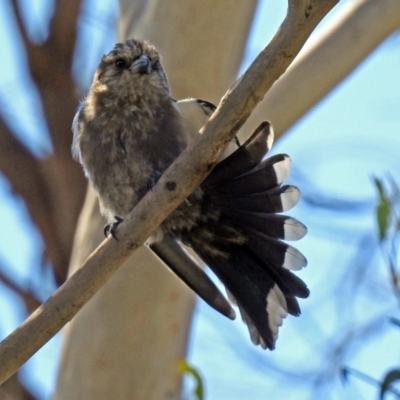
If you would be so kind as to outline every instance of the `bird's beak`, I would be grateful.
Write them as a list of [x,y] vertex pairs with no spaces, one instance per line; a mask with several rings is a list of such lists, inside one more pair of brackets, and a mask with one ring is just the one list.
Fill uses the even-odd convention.
[[147,56],[143,55],[142,55],[134,61],[129,68],[130,71],[137,73],[150,73],[152,69],[150,60]]

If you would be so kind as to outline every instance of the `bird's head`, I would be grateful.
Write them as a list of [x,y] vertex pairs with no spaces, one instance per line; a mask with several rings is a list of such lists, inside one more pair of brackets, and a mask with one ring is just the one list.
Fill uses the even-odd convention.
[[150,96],[155,91],[159,94],[165,94],[169,96],[170,91],[166,75],[160,61],[160,56],[154,46],[145,41],[141,41],[133,39],[129,39],[121,43],[116,44],[112,51],[102,57],[94,78],[93,86],[98,87],[100,91],[105,91],[113,93],[118,96],[122,96],[125,92],[136,93],[142,96],[147,92]]

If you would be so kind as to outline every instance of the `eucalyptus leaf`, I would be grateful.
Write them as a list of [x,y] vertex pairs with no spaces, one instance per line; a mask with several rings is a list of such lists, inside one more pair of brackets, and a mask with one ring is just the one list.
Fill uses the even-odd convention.
[[183,373],[190,375],[193,377],[196,383],[195,390],[194,392],[197,400],[204,400],[204,388],[203,381],[201,376],[196,368],[188,364],[186,360],[183,359],[179,361],[179,370]]
[[379,194],[379,202],[376,208],[376,216],[379,232],[379,239],[382,241],[386,236],[387,231],[389,226],[391,214],[391,204],[388,196],[387,195],[382,181],[375,177],[374,182]]

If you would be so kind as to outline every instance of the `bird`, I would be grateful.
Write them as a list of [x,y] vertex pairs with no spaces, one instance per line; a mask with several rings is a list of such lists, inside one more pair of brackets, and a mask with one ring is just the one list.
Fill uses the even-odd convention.
[[[251,341],[263,349],[274,349],[282,321],[289,314],[295,316],[301,315],[298,298],[308,298],[309,290],[304,282],[294,273],[308,264],[304,255],[285,241],[301,239],[307,232],[306,226],[294,218],[280,214],[294,206],[299,201],[300,191],[296,186],[283,184],[290,171],[291,161],[287,154],[279,154],[265,158],[272,145],[274,136],[271,123],[264,120],[243,144],[235,137],[230,143],[209,175],[161,224],[146,242],[151,250],[192,289],[212,307],[232,320],[237,315],[232,305],[237,306],[244,322],[248,328]],[[82,164],[84,172],[99,198],[100,210],[107,220],[105,234],[118,239],[118,226],[140,200],[154,185],[163,173],[189,144],[195,139],[217,107],[205,100],[190,98],[177,101],[171,96],[171,89],[157,49],[147,41],[129,39],[115,45],[111,51],[102,57],[87,95],[80,105],[72,124],[73,136],[72,151],[74,158]],[[226,288],[226,298],[188,250],[189,249],[210,268]]]

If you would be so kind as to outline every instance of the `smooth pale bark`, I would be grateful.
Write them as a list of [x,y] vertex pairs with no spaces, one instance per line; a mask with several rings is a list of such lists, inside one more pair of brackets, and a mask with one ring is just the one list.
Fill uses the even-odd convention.
[[[178,370],[178,360],[185,357],[194,301],[193,293],[177,278],[146,248],[140,248],[78,314],[65,330],[64,346],[57,390],[54,398],[58,400],[81,399],[179,399],[181,375]],[[155,44],[162,56],[175,97],[180,98],[191,96],[201,97],[217,102],[234,80],[241,61],[256,1],[237,2],[233,0],[221,2],[209,1],[121,1],[120,39],[131,37],[145,38]],[[100,242],[104,223],[98,212],[98,205],[93,193],[89,191],[79,223],[71,266],[71,273],[83,263],[87,256]]]
[[400,0],[355,0],[345,5],[319,32],[313,39],[309,40],[296,59],[286,72],[272,87],[250,117],[242,130],[245,134],[253,131],[260,121],[266,119],[273,122],[275,136],[278,137],[284,133],[339,83],[349,75],[379,44],[400,27]]

